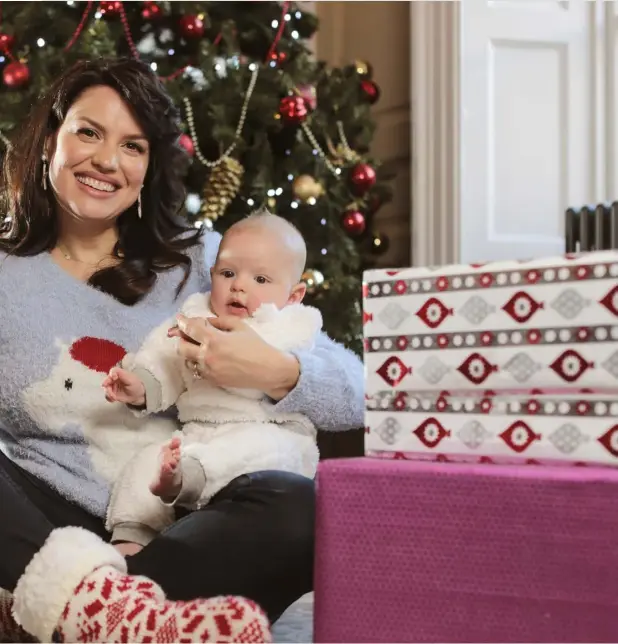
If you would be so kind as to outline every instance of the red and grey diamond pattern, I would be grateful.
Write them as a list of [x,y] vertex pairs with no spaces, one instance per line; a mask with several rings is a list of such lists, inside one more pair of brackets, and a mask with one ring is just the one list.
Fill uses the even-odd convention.
[[368,453],[424,454],[430,457],[494,458],[516,456],[537,461],[554,460],[618,464],[618,251],[603,252],[524,262],[501,262],[483,265],[367,271],[363,278],[367,415],[366,444]]

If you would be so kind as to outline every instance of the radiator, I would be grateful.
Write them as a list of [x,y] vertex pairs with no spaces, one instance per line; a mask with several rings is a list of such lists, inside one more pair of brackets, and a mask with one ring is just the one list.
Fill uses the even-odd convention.
[[580,208],[569,208],[565,214],[565,249],[567,253],[603,250],[618,249],[618,201],[608,204],[602,204],[585,206]]

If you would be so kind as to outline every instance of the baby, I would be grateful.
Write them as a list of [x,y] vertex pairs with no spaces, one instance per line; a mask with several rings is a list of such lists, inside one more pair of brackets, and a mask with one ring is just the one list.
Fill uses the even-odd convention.
[[[200,377],[177,355],[177,339],[169,337],[168,321],[153,331],[137,354],[112,370],[103,383],[107,400],[133,406],[135,413],[148,414],[160,412],[176,405],[183,431],[165,446],[153,445],[139,453],[126,467],[115,484],[108,510],[107,527],[112,533],[112,540],[124,554],[135,552],[174,521],[174,505],[195,509],[207,504],[210,499],[237,476],[261,470],[283,470],[314,478],[319,457],[315,429],[305,415],[276,413],[273,402],[260,391],[217,387]],[[180,310],[186,317],[236,316],[242,318],[268,343],[283,351],[310,348],[323,324],[318,309],[301,305],[306,287],[300,280],[306,262],[306,245],[298,230],[284,219],[262,211],[231,226],[222,239],[215,264],[211,270],[211,293],[190,296]]]

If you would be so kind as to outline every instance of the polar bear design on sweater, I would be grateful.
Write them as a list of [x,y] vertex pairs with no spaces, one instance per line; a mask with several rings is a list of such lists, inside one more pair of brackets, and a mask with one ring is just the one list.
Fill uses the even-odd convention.
[[23,393],[24,408],[41,429],[57,435],[63,435],[69,427],[80,426],[85,439],[93,466],[97,473],[110,483],[114,481],[125,463],[140,449],[152,443],[167,440],[178,426],[171,418],[153,417],[146,419],[137,418],[124,404],[106,402],[101,386],[102,377],[113,367],[129,356],[123,347],[106,339],[91,337],[77,338],[70,346],[57,340],[56,344],[60,351],[59,359],[47,378],[33,383]]

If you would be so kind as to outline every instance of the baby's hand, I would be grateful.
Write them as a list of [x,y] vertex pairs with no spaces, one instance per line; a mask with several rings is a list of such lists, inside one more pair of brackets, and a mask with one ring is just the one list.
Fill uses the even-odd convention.
[[145,396],[145,388],[142,382],[137,376],[130,372],[118,367],[114,367],[110,371],[108,375],[103,381],[102,386],[105,391],[105,397],[108,402],[118,402],[138,406],[142,406],[146,403]]

